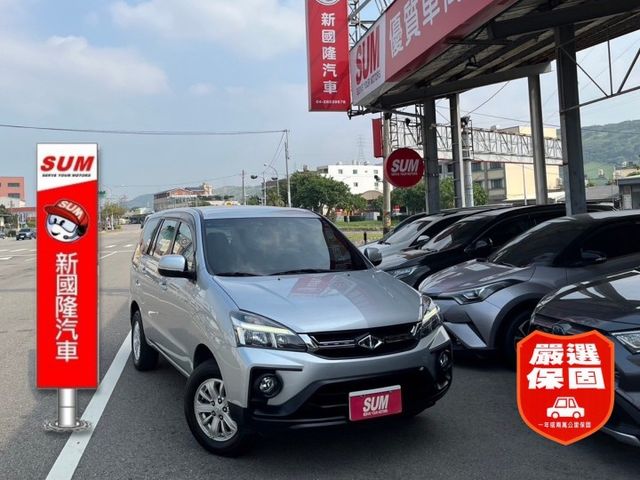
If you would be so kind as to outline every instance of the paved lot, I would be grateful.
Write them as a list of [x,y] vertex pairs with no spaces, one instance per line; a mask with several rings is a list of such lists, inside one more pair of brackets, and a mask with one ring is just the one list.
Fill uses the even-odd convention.
[[[440,403],[413,420],[260,438],[251,453],[238,459],[217,458],[206,453],[191,437],[182,414],[182,395],[185,379],[164,362],[157,371],[142,374],[128,362],[75,472],[75,479],[94,478],[127,479],[150,478],[192,479],[207,478],[328,478],[372,478],[567,479],[636,479],[640,477],[640,451],[599,434],[571,447],[561,447],[532,433],[520,420],[515,403],[515,383],[513,373],[492,362],[467,359],[457,362],[452,390]],[[66,443],[66,436],[44,433],[40,424],[55,415],[56,396],[54,391],[37,391],[34,387],[35,243],[0,240],[0,279],[0,364],[0,479],[44,479]],[[101,282],[101,375],[105,374],[128,332],[127,306],[128,292],[128,265],[139,228],[131,227],[123,231],[101,234],[100,272]],[[94,392],[81,392],[82,411]]]

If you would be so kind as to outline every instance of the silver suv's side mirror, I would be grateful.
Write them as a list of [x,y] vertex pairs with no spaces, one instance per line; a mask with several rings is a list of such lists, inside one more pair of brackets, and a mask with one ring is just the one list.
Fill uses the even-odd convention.
[[187,262],[185,257],[181,255],[175,255],[165,255],[161,257],[158,266],[158,273],[163,276],[173,278],[187,278],[191,279],[195,277],[194,273],[187,270]]
[[382,255],[378,249],[374,248],[367,248],[364,253],[365,255],[374,266],[379,266],[382,262]]

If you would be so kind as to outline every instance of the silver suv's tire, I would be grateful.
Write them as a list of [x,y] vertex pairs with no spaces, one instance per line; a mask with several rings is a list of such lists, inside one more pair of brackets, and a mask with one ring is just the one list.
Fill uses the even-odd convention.
[[157,366],[158,360],[158,352],[150,346],[147,343],[142,324],[142,320],[140,312],[137,310],[133,313],[132,320],[132,337],[131,335],[132,357],[133,363],[136,369],[140,371],[145,371],[153,369]]
[[218,367],[212,359],[202,363],[193,371],[187,382],[184,401],[184,409],[187,422],[192,433],[198,442],[207,450],[218,455],[229,456],[236,456],[244,451],[250,442],[251,436],[241,422],[234,418],[227,398],[223,380]]

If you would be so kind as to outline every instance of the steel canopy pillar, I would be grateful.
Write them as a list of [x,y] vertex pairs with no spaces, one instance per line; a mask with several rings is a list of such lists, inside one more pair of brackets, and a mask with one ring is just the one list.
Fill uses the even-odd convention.
[[458,94],[449,96],[450,110],[450,116],[452,139],[452,155],[454,170],[455,207],[459,208],[466,206],[464,191],[464,167],[462,151],[461,130],[461,119]]
[[568,215],[586,213],[586,197],[581,130],[577,66],[576,59],[575,25],[565,25],[555,28],[555,35],[560,118],[564,169],[565,173],[566,207]]
[[440,189],[436,121],[436,112],[435,97],[425,99],[423,106],[422,130],[423,144],[423,155],[425,163],[425,194],[426,212],[431,214],[440,212]]
[[[391,186],[388,180],[385,167],[383,164],[383,233],[386,234],[390,231],[391,227]],[[390,128],[391,114],[386,112],[383,116],[383,154],[385,163],[391,152],[391,133]]]
[[529,96],[532,137],[531,136],[535,180],[536,196],[536,204],[548,204],[548,192],[547,177],[545,155],[544,132],[542,109],[540,78],[538,75],[528,77]]

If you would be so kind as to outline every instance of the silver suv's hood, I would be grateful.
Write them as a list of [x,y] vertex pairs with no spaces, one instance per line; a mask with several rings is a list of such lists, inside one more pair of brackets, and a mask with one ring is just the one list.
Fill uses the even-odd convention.
[[267,317],[299,333],[314,333],[332,331],[362,329],[419,321],[421,300],[419,293],[402,282],[381,271],[371,269],[367,270],[335,273],[256,277],[214,277],[231,297],[240,309]]
[[444,292],[454,292],[489,284],[505,280],[527,281],[531,278],[535,269],[531,267],[520,268],[500,265],[483,261],[471,260],[441,271],[427,278],[420,286],[420,290],[424,293],[431,296],[437,296]]

